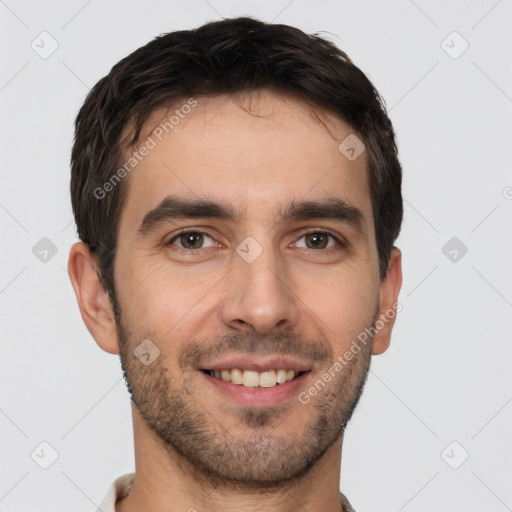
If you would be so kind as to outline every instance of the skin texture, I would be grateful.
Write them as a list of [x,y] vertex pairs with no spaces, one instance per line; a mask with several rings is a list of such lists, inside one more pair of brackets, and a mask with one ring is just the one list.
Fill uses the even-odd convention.
[[[136,465],[136,477],[131,495],[116,504],[117,512],[154,511],[295,511],[300,503],[304,510],[326,511],[341,510],[339,484],[343,431],[364,386],[372,356],[388,349],[394,317],[305,404],[293,396],[275,407],[244,407],[225,397],[197,370],[202,362],[235,354],[251,355],[288,354],[306,363],[310,369],[298,391],[308,391],[350,347],[352,341],[397,302],[402,280],[400,250],[393,248],[385,281],[380,280],[365,153],[350,162],[337,147],[352,131],[345,123],[322,113],[329,130],[313,116],[309,107],[296,100],[261,91],[243,98],[244,109],[227,97],[200,98],[196,107],[143,159],[130,176],[127,196],[120,220],[115,266],[116,293],[122,321],[116,326],[109,300],[97,277],[97,264],[85,245],[77,242],[71,249],[68,268],[84,322],[99,346],[108,353],[120,354],[132,401]],[[172,219],[141,235],[137,231],[145,215],[170,194],[189,199],[203,198],[229,203],[242,215],[238,222],[215,219]],[[360,209],[365,219],[363,233],[345,221],[321,219],[278,221],[277,212],[292,200],[316,201],[335,196]],[[160,355],[147,367],[134,354],[135,348],[148,338],[160,349]],[[250,235],[263,250],[252,263],[246,262],[235,250]],[[183,227],[204,233],[196,249],[183,249],[188,237],[173,239]],[[166,111],[158,110],[147,123],[147,135],[161,121]],[[327,231],[343,243],[315,235]]]

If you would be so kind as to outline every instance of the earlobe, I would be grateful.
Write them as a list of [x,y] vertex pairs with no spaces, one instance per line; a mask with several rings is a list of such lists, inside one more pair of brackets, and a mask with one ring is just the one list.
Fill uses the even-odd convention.
[[401,251],[397,248],[393,247],[390,255],[387,274],[381,285],[380,290],[379,313],[377,317],[375,327],[377,331],[373,341],[372,355],[378,355],[384,352],[389,348],[392,329],[397,315],[401,308],[398,302],[398,298],[402,283]]
[[71,246],[68,262],[68,271],[78,304],[82,318],[87,328],[99,346],[107,352],[114,354],[119,353],[115,321],[111,305],[107,294],[98,276],[98,269],[95,257],[86,244],[79,242]]

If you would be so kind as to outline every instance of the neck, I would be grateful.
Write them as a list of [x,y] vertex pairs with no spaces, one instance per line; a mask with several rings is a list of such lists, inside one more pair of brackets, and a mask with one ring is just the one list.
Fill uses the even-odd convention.
[[133,487],[129,495],[116,503],[116,512],[134,512],[142,510],[146,512],[172,512],[185,511],[194,512],[205,510],[210,512],[233,511],[254,512],[264,510],[270,512],[290,512],[299,509],[321,512],[342,511],[339,488],[341,456],[343,436],[337,439],[311,469],[302,477],[288,481],[277,487],[263,489],[225,482],[215,481],[193,466],[178,453],[163,446],[161,440],[148,428],[134,406],[132,410],[133,415],[136,473]]

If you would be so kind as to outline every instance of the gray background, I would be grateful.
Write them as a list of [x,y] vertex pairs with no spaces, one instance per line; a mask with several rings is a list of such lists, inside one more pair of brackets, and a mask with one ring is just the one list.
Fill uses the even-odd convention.
[[[83,325],[66,269],[69,246],[77,240],[69,200],[69,161],[74,118],[88,91],[118,60],[160,33],[197,26],[208,20],[244,14],[293,25],[310,33],[320,32],[344,49],[384,95],[397,134],[404,175],[405,221],[397,244],[403,251],[404,282],[400,299],[402,305],[389,352],[374,358],[365,393],[346,434],[343,452],[341,487],[359,512],[482,511],[512,511],[512,408],[510,319],[512,311],[512,175],[511,170],[512,72],[512,0],[450,1],[407,0],[350,2],[289,0],[259,1],[200,0],[182,1],[37,1],[0,0],[1,73],[0,77],[1,155],[0,221],[2,229],[0,292],[2,351],[0,362],[0,511],[94,511],[115,478],[134,469],[131,413],[118,358],[100,350]],[[59,456],[47,470],[39,466],[52,462],[51,449],[40,443],[49,442]],[[54,39],[59,45],[52,55],[39,56],[51,49]]]

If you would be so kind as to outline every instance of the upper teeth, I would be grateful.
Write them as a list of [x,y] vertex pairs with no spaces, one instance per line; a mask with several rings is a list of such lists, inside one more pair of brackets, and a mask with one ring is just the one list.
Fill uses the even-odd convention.
[[234,369],[230,370],[210,370],[209,375],[219,378],[227,382],[231,382],[238,385],[242,385],[248,387],[272,387],[277,384],[281,384],[293,379],[297,375],[294,370],[279,369],[260,372],[248,370]]

